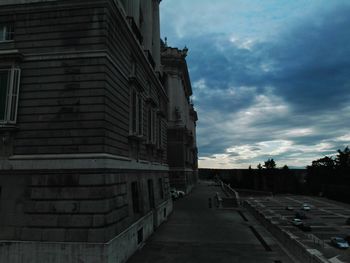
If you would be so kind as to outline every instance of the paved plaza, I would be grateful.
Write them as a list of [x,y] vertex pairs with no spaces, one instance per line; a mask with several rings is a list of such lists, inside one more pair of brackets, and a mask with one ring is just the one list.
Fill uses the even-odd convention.
[[[326,258],[333,260],[335,262],[350,262],[350,249],[345,250],[336,248],[331,244],[330,239],[336,236],[344,237],[350,235],[350,226],[346,224],[346,220],[350,217],[350,205],[330,200],[323,198],[306,196],[282,195],[271,198],[252,197],[247,199],[252,203],[256,205],[256,209],[260,211],[265,217],[269,218],[276,223],[281,228],[291,233],[295,236],[303,243],[309,247],[316,249],[322,252]],[[312,227],[311,232],[304,232],[291,224],[291,220],[294,218],[296,213],[301,210],[303,203],[307,203],[311,209],[308,211],[302,210],[306,217],[303,221]],[[286,210],[287,206],[291,210]]]
[[242,208],[223,208],[209,207],[208,199],[214,197],[216,193],[223,196],[219,187],[210,182],[205,182],[201,181],[196,187],[191,194],[174,202],[174,211],[167,222],[157,229],[155,233],[151,238],[147,240],[143,248],[137,252],[127,263],[224,263],[251,263],[255,262],[268,263],[291,263],[296,261],[290,259],[272,236],[247,212]]

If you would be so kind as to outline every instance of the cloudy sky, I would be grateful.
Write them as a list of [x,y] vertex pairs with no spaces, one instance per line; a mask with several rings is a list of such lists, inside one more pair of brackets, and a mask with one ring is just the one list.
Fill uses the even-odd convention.
[[316,159],[332,154],[350,144],[350,0],[163,0],[161,4],[161,17],[162,37],[168,37],[168,45],[182,48],[186,45],[189,49],[188,61],[194,94],[193,98],[199,117],[197,132],[200,167],[241,168],[255,167],[269,158],[274,158],[278,166],[304,167]]

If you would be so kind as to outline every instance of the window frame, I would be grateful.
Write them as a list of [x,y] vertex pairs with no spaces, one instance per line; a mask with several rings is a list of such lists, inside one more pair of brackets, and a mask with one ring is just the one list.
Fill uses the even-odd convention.
[[159,195],[160,199],[162,199],[163,201],[164,197],[164,191],[163,178],[158,178]]
[[156,133],[157,125],[157,111],[154,107],[150,106],[148,107],[147,116],[147,123],[148,127],[147,132],[147,143],[150,144],[155,145],[157,142],[157,131]]
[[157,120],[157,147],[158,149],[162,149],[163,145],[162,140],[162,130],[163,132],[162,125],[162,118],[158,113]]
[[155,201],[154,188],[154,184],[152,179],[148,179],[147,181],[148,193],[149,205],[150,209],[154,209],[155,207]]
[[143,131],[144,124],[143,121],[143,101],[142,94],[135,89],[136,88],[131,88],[130,91],[130,100],[129,104],[130,110],[130,120],[129,131],[129,135],[134,136],[142,137],[144,132]]
[[13,41],[14,39],[14,25],[10,23],[6,23],[8,24],[0,24],[0,43],[5,42]]
[[13,125],[17,123],[18,104],[19,98],[20,85],[21,73],[21,69],[18,67],[13,66],[11,67],[0,67],[0,73],[3,72],[8,72],[7,80],[7,84],[5,93],[6,95],[4,109],[4,115],[3,119],[0,119],[0,126]]
[[131,186],[132,204],[134,214],[137,214],[141,212],[140,195],[140,190],[139,183],[137,181],[133,181],[132,183],[131,181]]

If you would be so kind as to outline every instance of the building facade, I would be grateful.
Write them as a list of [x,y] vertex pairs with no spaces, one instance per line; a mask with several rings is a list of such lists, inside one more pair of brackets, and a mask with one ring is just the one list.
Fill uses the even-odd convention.
[[168,47],[165,42],[162,46],[161,58],[165,77],[165,85],[169,99],[168,110],[168,161],[170,169],[169,177],[170,177],[170,187],[185,191],[186,193],[190,192],[197,181],[198,175],[198,163],[196,137],[196,122],[198,119],[197,114],[191,101],[192,89],[186,59],[188,50],[185,48],[181,50],[177,48]]
[[168,136],[168,108],[169,100],[162,71],[160,46],[159,13],[160,0],[74,0],[2,0],[0,4],[0,242],[0,262],[23,262],[27,263],[54,262],[124,262],[167,217],[172,210],[172,203],[169,193]]

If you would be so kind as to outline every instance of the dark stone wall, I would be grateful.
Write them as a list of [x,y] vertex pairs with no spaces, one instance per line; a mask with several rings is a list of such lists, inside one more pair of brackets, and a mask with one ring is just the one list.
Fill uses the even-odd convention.
[[[169,198],[169,180],[167,172],[102,170],[38,171],[32,170],[20,172],[0,172],[0,179],[1,190],[0,205],[1,216],[0,225],[0,239],[5,240],[57,241],[107,242],[147,213],[152,210],[149,200],[148,180],[152,180],[154,187],[154,203],[156,207]],[[131,187],[131,182],[137,182],[139,189],[140,212],[134,213],[132,204]],[[161,177],[163,184],[163,195],[162,197],[158,183]]]
[[[16,128],[9,134],[12,148],[7,151],[17,155],[40,154],[107,153],[128,157],[164,163],[167,163],[166,140],[167,120],[161,117],[162,147],[146,145],[147,125],[147,100],[151,98],[156,104],[156,109],[168,102],[161,84],[129,27],[126,20],[113,1],[61,1],[13,6],[2,6],[0,13],[0,23],[14,23],[14,42],[0,43],[0,50],[17,50],[22,57],[18,64],[22,71],[19,99],[18,116]],[[143,137],[139,140],[130,140],[129,133],[130,95],[132,63],[136,64],[135,77],[138,83],[137,87],[143,100]]]
[[[0,10],[0,23],[14,23],[14,41],[0,44],[0,51],[16,52],[16,63],[22,71],[19,97],[18,118],[15,127],[8,128],[0,127],[0,138],[8,138],[0,142],[0,185],[1,189],[0,204],[0,240],[69,241],[106,242],[131,225],[151,210],[148,195],[148,180],[153,180],[154,186],[155,206],[169,199],[169,180],[167,168],[167,119],[161,118],[161,145],[147,144],[145,137],[148,131],[147,108],[151,100],[159,116],[163,105],[167,106],[167,98],[161,83],[131,30],[126,19],[112,0],[70,1],[70,0],[3,6]],[[128,163],[127,157],[142,162],[150,170],[134,170],[129,164],[129,170],[113,169],[86,169],[83,164],[75,170],[54,169],[47,165],[46,170],[30,169],[48,154],[88,154],[103,153],[125,157],[121,159]],[[143,137],[132,139],[129,132],[130,96],[131,87],[136,88],[143,100]],[[141,209],[135,214],[132,207],[131,182],[139,184]],[[13,155],[22,156],[34,155],[27,160],[28,170],[12,170]],[[0,53],[0,67],[14,59],[6,58]],[[162,178],[164,195],[161,199],[158,181]],[[111,158],[105,161],[113,164],[122,162],[118,156],[118,162]],[[55,155],[51,155],[51,160],[55,161]]]

